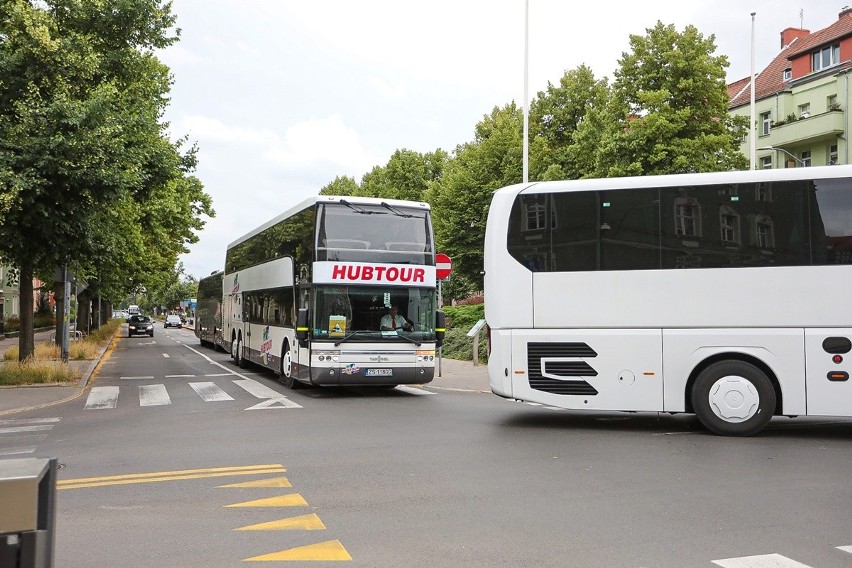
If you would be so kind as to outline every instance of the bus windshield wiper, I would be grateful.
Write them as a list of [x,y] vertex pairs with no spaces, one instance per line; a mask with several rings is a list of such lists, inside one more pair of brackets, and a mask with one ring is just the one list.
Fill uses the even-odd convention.
[[375,332],[367,330],[357,330],[349,333],[334,343],[335,348],[342,343],[347,341],[351,338],[357,335],[362,334],[374,334]]
[[376,212],[366,210],[347,201],[341,198],[340,203],[358,213],[365,214],[372,214]]
[[415,215],[405,213],[397,208],[394,207],[384,201],[379,204],[384,207],[396,215],[401,217],[408,218],[413,218]]
[[421,346],[421,342],[414,339],[410,337],[397,333],[397,337],[401,338],[409,342],[413,343],[417,347]]

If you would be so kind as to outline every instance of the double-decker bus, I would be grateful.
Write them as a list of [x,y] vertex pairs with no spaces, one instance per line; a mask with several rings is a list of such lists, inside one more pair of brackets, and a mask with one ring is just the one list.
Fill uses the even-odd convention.
[[195,334],[199,339],[201,344],[216,349],[226,349],[226,344],[223,337],[223,313],[222,309],[223,293],[223,271],[217,271],[199,280],[195,318]]
[[[242,367],[249,361],[277,372],[286,386],[294,389],[302,383],[317,385],[363,385],[390,386],[431,382],[434,374],[436,345],[443,339],[443,313],[436,309],[436,282],[434,240],[429,206],[425,203],[369,198],[318,196],[306,200],[228,245],[223,280],[223,336],[233,360]],[[398,329],[381,329],[381,321],[394,305],[405,320]]]
[[489,381],[494,394],[569,409],[694,413],[708,430],[721,435],[753,435],[777,415],[852,416],[852,340],[852,165],[789,169],[528,183],[496,191],[488,214],[484,253],[486,318],[490,331]]

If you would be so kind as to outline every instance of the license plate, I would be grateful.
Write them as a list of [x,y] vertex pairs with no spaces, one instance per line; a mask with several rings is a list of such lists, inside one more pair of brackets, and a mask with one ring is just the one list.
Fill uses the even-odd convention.
[[365,372],[365,376],[392,376],[393,370],[389,368],[376,368],[374,369],[367,369]]

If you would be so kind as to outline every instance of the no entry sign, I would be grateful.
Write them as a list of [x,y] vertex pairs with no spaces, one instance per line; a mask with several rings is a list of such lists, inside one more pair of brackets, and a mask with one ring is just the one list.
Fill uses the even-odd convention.
[[452,263],[451,259],[448,255],[441,253],[437,253],[435,258],[436,262],[436,277],[440,280],[444,280],[448,278],[452,271]]

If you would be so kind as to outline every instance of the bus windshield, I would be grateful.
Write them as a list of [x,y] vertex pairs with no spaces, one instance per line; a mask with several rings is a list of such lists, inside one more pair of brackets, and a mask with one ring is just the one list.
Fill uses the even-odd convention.
[[[312,338],[353,341],[388,341],[410,339],[421,341],[435,341],[434,321],[435,305],[434,289],[412,287],[319,285],[315,287],[312,330]],[[405,325],[400,321],[399,329],[382,331],[381,326],[382,318],[389,314],[391,306],[398,307],[398,315],[405,319]]]
[[342,200],[338,203],[319,204],[317,256],[317,261],[342,261],[357,262],[362,261],[403,264],[432,264],[434,255],[428,211],[424,210],[387,204],[355,204]]

